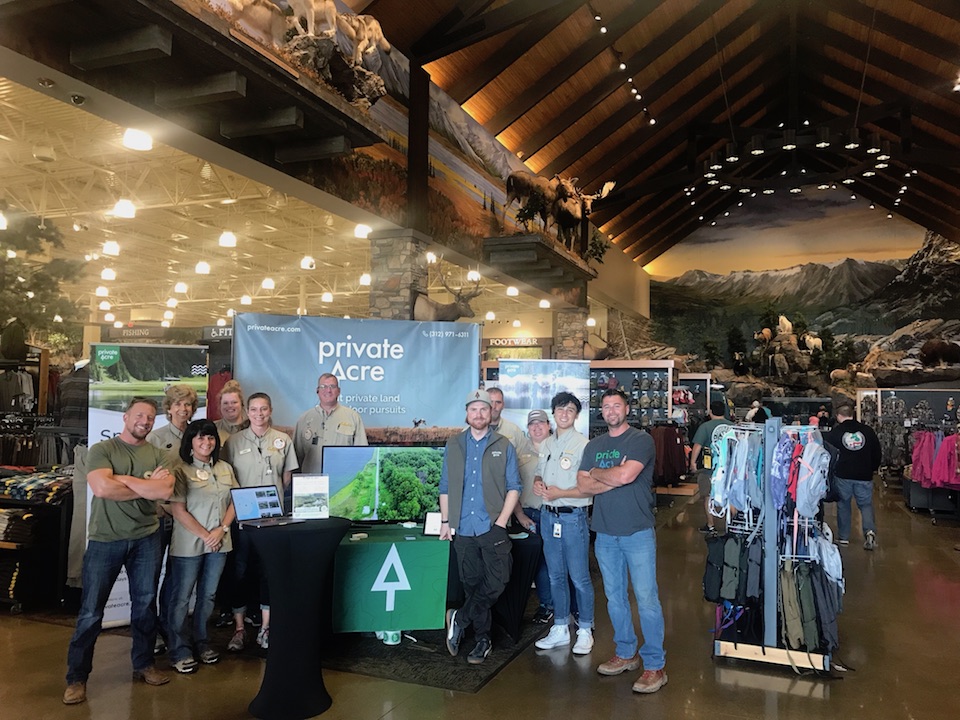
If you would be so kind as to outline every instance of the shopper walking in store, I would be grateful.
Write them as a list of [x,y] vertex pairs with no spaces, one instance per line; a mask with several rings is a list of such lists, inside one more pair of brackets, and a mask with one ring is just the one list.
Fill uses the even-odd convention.
[[[544,441],[550,437],[552,431],[547,413],[542,410],[531,410],[528,414],[528,441],[523,448],[516,448],[522,487],[520,499],[514,515],[520,525],[531,533],[539,532],[542,498],[534,492],[534,488],[541,447]],[[541,550],[535,581],[538,603],[533,620],[536,624],[546,624],[554,618],[554,604],[551,591],[550,580],[545,559]]]
[[[224,447],[223,457],[233,468],[240,487],[275,485],[281,498],[285,487],[289,487],[298,464],[290,436],[271,427],[272,401],[267,393],[254,393],[248,397],[247,408],[250,426],[229,438]],[[261,615],[261,624],[256,643],[266,650],[269,645],[269,601],[265,579],[255,568],[256,555],[249,537],[234,523],[232,530],[234,550],[234,589],[233,596],[234,634],[228,645],[228,650],[236,652],[244,649],[246,641],[245,627],[247,603],[259,579]]]
[[[211,420],[202,419],[190,423],[186,428],[180,450],[181,463],[175,469],[176,485],[169,504],[175,522],[170,550],[170,584],[171,602],[168,616],[171,664],[176,671],[183,674],[195,673],[198,667],[197,658],[205,665],[219,662],[220,654],[209,645],[207,623],[213,610],[217,586],[232,546],[230,528],[235,515],[230,489],[238,486],[232,466],[220,459],[220,441],[217,427]],[[192,638],[187,618],[190,598],[195,588],[196,598],[193,614]]]
[[226,441],[228,437],[246,428],[249,424],[246,415],[242,388],[238,381],[231,379],[224,384],[218,395],[218,405],[221,418],[215,422],[219,433],[221,447]]
[[873,551],[876,546],[876,527],[873,504],[873,476],[881,464],[882,452],[878,437],[872,428],[854,419],[854,411],[851,405],[842,405],[835,412],[836,423],[832,430],[824,435],[824,439],[840,451],[834,471],[837,496],[838,545],[845,546],[849,544],[852,516],[851,499],[855,497],[861,516],[861,523],[864,536],[864,550]]
[[362,419],[357,411],[349,407],[339,404],[340,389],[337,377],[329,372],[319,376],[316,390],[319,401],[317,405],[304,413],[297,421],[294,437],[294,445],[301,472],[308,474],[318,474],[321,470],[323,447],[333,445],[364,446],[368,444]]
[[691,474],[696,474],[699,492],[703,500],[706,521],[699,531],[714,536],[717,532],[715,527],[716,517],[709,512],[712,471],[712,460],[710,453],[713,432],[718,426],[729,423],[724,417],[725,405],[722,399],[710,402],[709,419],[700,425],[695,432],[689,463],[689,470]]
[[[664,619],[658,592],[656,573],[656,546],[652,481],[655,461],[655,444],[650,434],[632,427],[626,422],[629,404],[625,393],[618,389],[609,389],[601,396],[601,413],[609,431],[589,441],[584,451],[577,478],[578,490],[594,497],[592,528],[596,533],[595,552],[603,580],[608,612],[614,631],[615,655],[596,669],[600,675],[616,675],[639,668],[642,659],[645,672],[633,683],[633,691],[641,693],[654,693],[666,684],[664,641]],[[633,586],[644,642],[637,655],[637,640],[627,586],[628,575]]]
[[[179,462],[179,454],[184,431],[198,408],[198,396],[196,390],[185,384],[176,384],[168,387],[165,391],[162,407],[167,419],[168,423],[162,427],[154,430],[147,436],[147,441],[165,452],[168,466],[174,468]],[[158,629],[154,651],[158,656],[167,650],[169,637],[169,609],[171,601],[168,579],[170,564],[168,553],[164,576],[160,589],[159,596]],[[161,525],[161,553],[166,553],[170,545],[174,524],[166,503],[159,503],[158,508],[158,515]]]
[[518,502],[521,487],[516,452],[508,440],[491,429],[491,396],[483,389],[469,393],[466,402],[466,422],[469,428],[451,437],[447,442],[439,487],[439,503],[441,515],[441,540],[452,540],[459,574],[465,593],[465,603],[457,610],[448,610],[446,618],[446,645],[451,655],[457,655],[467,629],[472,625],[477,643],[466,659],[470,664],[482,664],[491,651],[491,608],[502,592],[510,575],[512,544],[507,531],[507,526]]
[[554,623],[548,635],[535,643],[538,649],[565,647],[570,644],[571,597],[569,583],[574,585],[579,618],[573,654],[586,655],[592,650],[595,601],[589,566],[589,539],[588,510],[593,497],[580,491],[577,485],[577,475],[588,440],[573,427],[582,407],[576,395],[563,391],[554,396],[551,405],[557,429],[556,435],[547,438],[541,448],[534,490],[542,499],[540,527],[549,574],[555,611]]
[[157,585],[161,561],[161,547],[156,502],[171,497],[175,476],[164,465],[164,453],[145,441],[155,422],[157,408],[153,399],[133,398],[123,416],[123,428],[119,436],[94,444],[86,459],[88,485],[93,495],[88,520],[88,543],[83,560],[81,605],[75,630],[68,649],[66,683],[63,702],[70,705],[86,701],[86,683],[91,672],[95,643],[100,632],[105,606],[121,568],[125,567],[128,577],[132,642],[131,657],[134,680],[141,680],[150,685],[162,685],[169,682],[169,676],[155,668],[153,650],[157,623],[156,608]]

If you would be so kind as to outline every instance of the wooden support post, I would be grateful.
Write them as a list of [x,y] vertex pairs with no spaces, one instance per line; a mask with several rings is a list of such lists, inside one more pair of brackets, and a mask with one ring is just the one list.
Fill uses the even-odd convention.
[[410,98],[408,118],[407,193],[406,226],[425,234],[429,233],[428,180],[429,104],[429,91],[430,81],[429,74],[412,60],[410,64]]

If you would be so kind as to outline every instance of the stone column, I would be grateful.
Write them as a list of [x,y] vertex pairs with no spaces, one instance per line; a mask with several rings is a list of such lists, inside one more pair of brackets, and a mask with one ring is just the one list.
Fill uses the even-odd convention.
[[413,320],[413,304],[418,294],[427,292],[427,265],[425,256],[426,250],[432,242],[430,237],[413,229],[405,228],[372,233],[369,237],[371,245],[371,280],[369,300],[371,318],[403,320]]
[[587,330],[586,323],[589,313],[587,309],[558,310],[555,314],[554,333],[555,358],[568,360],[573,359],[583,359],[583,351],[584,343],[587,339]]

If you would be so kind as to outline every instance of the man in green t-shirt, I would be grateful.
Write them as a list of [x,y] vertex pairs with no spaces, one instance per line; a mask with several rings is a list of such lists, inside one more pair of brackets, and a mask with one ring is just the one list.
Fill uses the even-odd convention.
[[86,682],[91,671],[95,644],[100,631],[105,607],[121,568],[125,567],[128,575],[131,619],[133,679],[152,685],[169,683],[169,677],[155,668],[153,653],[157,622],[156,609],[157,585],[161,562],[161,544],[155,501],[169,499],[174,489],[174,474],[163,466],[165,452],[146,442],[157,414],[157,404],[150,399],[133,398],[123,416],[123,431],[117,437],[98,443],[91,448],[87,458],[88,484],[93,494],[88,521],[88,545],[84,555],[82,575],[83,593],[75,631],[68,649],[68,668],[63,703],[72,705],[86,701]]
[[[711,401],[709,413],[710,419],[701,424],[695,432],[689,463],[690,474],[696,473],[700,494],[704,501],[706,523],[699,531],[712,535],[716,533],[715,524],[715,518],[709,511],[712,469],[710,453],[713,431],[721,424],[731,424],[725,418],[725,405],[722,400]],[[698,459],[702,452],[703,456],[702,466],[698,471]]]

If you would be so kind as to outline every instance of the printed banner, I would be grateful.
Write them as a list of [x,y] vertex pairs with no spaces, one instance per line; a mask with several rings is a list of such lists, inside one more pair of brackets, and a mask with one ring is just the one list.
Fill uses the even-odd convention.
[[265,391],[272,399],[274,424],[292,427],[303,412],[317,405],[317,379],[323,372],[337,376],[341,390],[339,402],[358,411],[366,427],[414,427],[414,422],[424,426],[457,427],[464,425],[463,399],[478,384],[480,327],[472,323],[428,322],[285,316],[242,313],[234,317],[234,371],[246,394]]
[[502,415],[526,431],[528,411],[535,409],[545,410],[552,421],[551,402],[556,393],[566,391],[576,396],[582,404],[582,409],[574,425],[575,429],[587,437],[589,429],[589,361],[575,360],[551,360],[499,359],[499,377],[496,384],[504,393],[504,409]]
[[[90,444],[118,436],[123,430],[123,414],[129,400],[135,396],[151,398],[157,402],[159,409],[154,430],[168,424],[162,406],[165,389],[173,384],[188,384],[198,392],[198,409],[193,419],[205,418],[207,377],[207,349],[199,346],[173,346],[138,344],[92,344],[91,351],[88,420]],[[108,627],[129,624],[130,602],[126,570],[123,568],[112,590],[105,609],[103,625]],[[93,494],[87,487],[87,516],[88,520]]]

